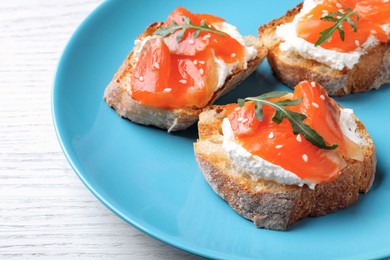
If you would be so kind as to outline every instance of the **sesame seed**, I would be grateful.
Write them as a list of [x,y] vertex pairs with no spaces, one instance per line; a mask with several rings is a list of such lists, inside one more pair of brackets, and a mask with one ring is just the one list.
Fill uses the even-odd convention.
[[170,88],[165,88],[164,87],[163,92],[168,93],[172,91],[172,89]]
[[322,10],[322,13],[328,13],[328,11],[326,10]]
[[143,82],[144,80],[143,76],[141,76],[137,79],[139,79],[139,81]]
[[310,19],[315,15],[311,14],[308,16],[306,17],[309,19]]
[[242,123],[245,123],[249,121],[249,120],[250,119],[246,118],[242,120]]
[[198,63],[199,62],[195,59],[193,62],[194,65],[197,65]]
[[233,58],[237,57],[236,56],[236,53],[232,53],[231,56]]
[[237,107],[233,110],[236,111],[240,111],[241,109],[241,107]]
[[183,79],[178,81],[180,82],[178,83],[186,84],[187,82],[187,80]]
[[189,39],[191,40],[188,40],[189,44],[193,45],[195,42],[193,39]]
[[199,72],[202,76],[204,74],[204,70],[201,68],[200,67]]
[[337,10],[341,13],[344,13],[344,10],[342,9]]
[[324,95],[320,95],[320,98],[323,100],[325,100],[325,96]]
[[194,86],[192,86],[188,88],[188,91],[191,92],[195,92],[195,90],[196,90]]
[[313,102],[312,101],[312,106],[316,108],[319,108],[319,105],[317,103]]
[[271,131],[268,137],[270,139],[272,139],[274,137],[274,133],[272,132]]
[[156,69],[160,69],[160,67],[159,63],[156,62],[155,61],[154,66]]
[[245,119],[241,117],[240,117],[236,120],[239,122],[241,122]]
[[202,39],[202,40],[206,40],[210,38],[212,36],[209,34],[207,34],[203,36]]
[[205,61],[201,60],[199,60],[199,64],[205,64]]
[[376,34],[378,32],[375,30],[371,30],[371,32],[370,30],[371,34]]
[[360,42],[357,40],[355,40],[355,45],[359,47],[360,46]]
[[282,145],[276,145],[275,147],[276,149],[280,149],[284,146]]
[[313,81],[310,83],[313,88],[316,87],[316,83]]
[[307,154],[303,154],[302,157],[302,158],[306,163],[308,161],[308,157]]
[[302,142],[302,138],[300,134],[299,133],[296,137],[296,139],[298,142]]
[[336,5],[338,8],[342,8],[342,5],[340,3],[336,3]]

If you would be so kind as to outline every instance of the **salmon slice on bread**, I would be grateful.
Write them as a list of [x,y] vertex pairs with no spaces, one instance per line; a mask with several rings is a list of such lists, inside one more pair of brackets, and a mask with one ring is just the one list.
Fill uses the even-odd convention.
[[[268,105],[263,105],[263,121],[253,123],[253,116],[241,111],[246,108],[247,103],[241,107],[236,105],[216,106],[211,106],[203,111],[200,115],[198,126],[199,138],[194,145],[196,159],[205,178],[213,190],[231,206],[238,214],[254,222],[257,227],[275,230],[286,230],[288,226],[305,217],[323,215],[349,206],[357,201],[360,192],[364,193],[369,191],[374,180],[376,165],[375,145],[364,126],[356,116],[351,113],[349,118],[354,126],[354,134],[358,139],[360,156],[355,154],[342,150],[342,140],[337,141],[339,145],[336,149],[331,151],[319,148],[309,144],[303,135],[294,134],[290,124],[286,118],[278,125],[270,118]],[[229,132],[225,130],[225,121],[230,121],[231,128],[239,134],[234,136],[234,141],[240,144],[233,149],[225,148]],[[325,99],[327,106],[331,106],[330,113],[334,113],[337,119],[337,111],[333,112],[333,108],[342,109],[335,102],[326,95],[320,94],[320,99]],[[303,121],[314,127],[327,140],[335,140],[325,134],[322,127],[309,119]],[[256,155],[255,150],[271,155],[259,164],[255,164],[254,159]],[[326,164],[332,164],[332,160],[340,164],[337,171]],[[294,179],[285,177],[288,170],[299,177]],[[241,149],[246,149],[247,156],[237,156],[242,153]],[[315,103],[313,110],[315,111],[323,105]],[[323,165],[317,159],[324,155]],[[262,167],[271,163],[273,168]],[[354,145],[346,145],[351,147],[350,151],[355,150]],[[252,146],[248,141],[256,143]],[[337,162],[336,156],[341,156]],[[325,125],[326,120],[321,119]],[[286,132],[285,137],[280,137]],[[305,100],[301,104],[305,106]],[[242,138],[238,135],[243,133]]]
[[[280,81],[290,87],[294,87],[299,82],[303,80],[312,80],[318,82],[327,90],[330,95],[339,96],[345,95],[350,93],[365,92],[373,89],[377,89],[385,84],[390,82],[390,46],[388,38],[389,32],[382,32],[381,37],[382,41],[377,42],[364,49],[360,49],[364,44],[358,40],[350,40],[363,53],[359,58],[357,63],[350,67],[346,67],[336,69],[315,58],[307,57],[294,49],[281,49],[281,45],[285,41],[277,33],[278,27],[282,25],[292,23],[295,17],[299,14],[303,7],[303,2],[293,9],[288,11],[284,16],[276,19],[258,28],[259,36],[262,42],[268,49],[268,53],[267,57],[269,65],[276,76]],[[366,25],[357,24],[357,31],[349,34],[345,33],[345,41],[340,40],[336,43],[340,45],[346,44],[350,35],[356,35],[368,30],[374,35],[383,27],[373,27],[373,29],[358,28]],[[321,23],[324,16],[330,12],[323,10],[322,17],[314,21],[306,20],[296,26],[307,27],[299,30],[314,30],[314,23]],[[329,40],[340,37],[339,32],[335,30]],[[344,22],[342,27],[346,30],[352,26]],[[334,23],[325,21],[329,24],[318,31],[334,25]],[[348,2],[346,1],[334,1],[338,7],[342,6],[340,2]],[[311,18],[313,14],[303,16],[304,19]],[[317,36],[310,36],[316,39],[320,37],[319,31]],[[389,20],[390,16],[385,14],[385,19]],[[328,55],[325,53],[323,59],[328,59]],[[390,5],[388,2],[383,1],[385,5]],[[339,11],[345,12],[349,9],[344,9]],[[362,14],[358,22],[363,20]],[[326,42],[316,47],[320,48]],[[356,20],[355,16],[350,16]],[[359,2],[357,1],[348,1],[351,2]],[[330,2],[330,0],[324,0]]]
[[[197,121],[199,115],[203,108],[213,103],[217,98],[231,90],[252,73],[265,58],[267,51],[258,38],[253,36],[242,37],[243,44],[256,50],[256,54],[241,66],[235,66],[226,76],[223,82],[219,82],[217,62],[209,56],[227,54],[233,65],[236,61],[232,59],[239,55],[235,53],[231,43],[228,49],[224,46],[215,46],[209,51],[210,46],[217,36],[219,41],[229,38],[230,42],[239,43],[225,32],[222,36],[212,32],[197,32],[193,29],[186,29],[181,36],[181,31],[177,30],[169,35],[161,36],[158,32],[167,28],[171,25],[183,23],[194,23],[205,30],[209,30],[213,20],[223,24],[223,19],[209,15],[203,15],[193,14],[183,8],[178,7],[170,16],[166,22],[157,22],[147,27],[145,31],[138,36],[137,42],[142,44],[136,45],[120,67],[107,87],[104,94],[104,98],[108,105],[114,108],[119,115],[136,123],[147,125],[151,125],[171,131],[175,131],[187,128]],[[157,71],[162,71],[154,77],[137,74],[146,73],[144,69],[149,68],[149,75]],[[159,51],[147,50],[148,46],[160,46]],[[166,55],[155,58],[157,52]],[[200,61],[197,56],[201,55],[206,58]],[[140,63],[144,63],[145,68],[140,68]],[[162,93],[154,96],[153,91]],[[197,85],[204,85],[205,91]],[[151,65],[152,58],[157,60]],[[191,95],[191,88],[196,92]],[[197,80],[204,80],[200,84]],[[197,99],[193,103],[191,99]],[[177,69],[173,67],[182,66]],[[204,43],[209,41],[209,45]],[[148,94],[149,89],[153,89]]]

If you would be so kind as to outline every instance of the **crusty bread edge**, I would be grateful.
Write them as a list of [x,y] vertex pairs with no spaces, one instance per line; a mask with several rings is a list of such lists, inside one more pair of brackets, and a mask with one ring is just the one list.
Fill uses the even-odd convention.
[[[133,50],[125,60],[116,74],[105,90],[104,98],[108,105],[114,108],[119,115],[132,121],[140,124],[151,125],[168,130],[168,132],[186,129],[198,120],[198,117],[203,108],[198,108],[194,107],[171,109],[158,108],[142,104],[136,100],[132,98],[130,88],[130,81],[129,77],[136,63],[136,58]],[[233,89],[242,81],[250,75],[262,62],[266,56],[267,50],[255,36],[248,36],[243,38],[253,44],[257,50],[257,56],[248,62],[247,69],[235,72],[227,78],[224,85],[216,91],[207,105],[211,104],[222,95]],[[144,33],[137,38],[141,40],[150,35],[163,24],[159,22],[148,26]]]
[[[286,230],[289,225],[303,218],[310,216],[320,216],[349,206],[357,201],[359,192],[365,192],[369,191],[374,180],[376,165],[375,147],[363,124],[355,117],[359,133],[365,139],[364,150],[365,157],[363,161],[349,160],[347,165],[336,179],[316,185],[314,191],[306,186],[301,187],[294,185],[285,185],[267,181],[253,181],[243,176],[231,174],[235,167],[229,161],[222,149],[221,123],[224,117],[224,111],[223,106],[211,106],[201,113],[198,125],[199,129],[199,139],[194,145],[196,159],[205,178],[215,192],[222,198],[240,215],[254,222],[257,227],[278,230]],[[268,188],[255,189],[260,184]],[[209,118],[215,118],[214,122]]]
[[309,60],[302,57],[294,52],[282,52],[279,48],[280,40],[275,40],[275,30],[278,25],[291,22],[296,14],[298,14],[302,7],[302,3],[290,10],[283,16],[259,27],[258,32],[260,38],[263,43],[268,49],[267,59],[273,72],[281,82],[292,88],[302,80],[311,80],[319,83],[326,88],[329,94],[335,96],[342,96],[350,93],[365,92],[372,89],[377,89],[383,85],[390,82],[390,42],[380,44],[368,50],[366,54],[361,57],[358,63],[351,69],[337,70],[333,69],[326,65],[313,60]]

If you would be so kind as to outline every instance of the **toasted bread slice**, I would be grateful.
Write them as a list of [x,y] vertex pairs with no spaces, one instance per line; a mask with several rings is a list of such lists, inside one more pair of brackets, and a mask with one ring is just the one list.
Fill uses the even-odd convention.
[[303,4],[299,4],[295,9],[290,10],[282,17],[274,20],[269,23],[259,27],[258,32],[262,42],[269,49],[267,57],[268,62],[276,76],[285,84],[290,87],[294,87],[299,82],[303,80],[310,80],[318,82],[328,91],[329,95],[338,96],[359,92],[364,92],[372,89],[376,89],[385,84],[390,82],[390,43],[381,43],[369,49],[365,55],[361,56],[359,62],[351,69],[336,70],[326,65],[316,61],[303,58],[298,54],[294,52],[281,51],[279,47],[281,41],[276,35],[275,30],[279,25],[291,22],[300,11]]
[[308,216],[319,216],[347,207],[357,201],[359,192],[367,192],[371,188],[374,178],[376,163],[375,147],[371,138],[362,123],[355,117],[358,128],[358,134],[363,139],[364,161],[347,160],[348,166],[344,168],[338,177],[331,182],[323,182],[316,185],[315,189],[311,189],[307,186],[287,185],[277,183],[273,181],[261,180],[255,181],[251,179],[248,174],[235,167],[230,161],[222,148],[223,138],[221,126],[225,113],[224,106],[210,106],[200,114],[198,126],[199,130],[199,139],[194,145],[196,159],[206,180],[217,194],[229,203],[232,208],[242,216],[254,222],[257,227],[278,230],[285,230],[290,224]]
[[[168,130],[168,132],[187,128],[198,120],[198,117],[203,108],[190,107],[169,109],[171,108],[158,108],[142,104],[136,100],[132,98],[131,87],[131,76],[137,61],[136,53],[133,49],[119,69],[107,87],[104,94],[104,98],[108,105],[114,108],[119,115],[132,121],[140,124],[151,125]],[[254,46],[257,51],[257,56],[249,62],[246,70],[233,71],[232,75],[227,78],[223,86],[216,91],[207,105],[213,103],[217,98],[231,90],[252,73],[264,59],[267,53],[267,49],[263,47],[259,39],[253,36],[248,36],[243,38],[250,46]],[[152,35],[157,29],[163,25],[162,21],[151,25],[146,29],[144,33],[138,36],[138,39],[141,40],[148,36]]]

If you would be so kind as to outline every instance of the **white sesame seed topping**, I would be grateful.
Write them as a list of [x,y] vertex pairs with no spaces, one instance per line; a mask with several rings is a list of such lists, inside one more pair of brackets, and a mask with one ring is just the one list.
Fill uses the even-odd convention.
[[316,87],[316,83],[313,81],[310,83],[313,88]]
[[326,10],[322,10],[322,13],[328,13],[328,11]]
[[195,59],[193,62],[194,65],[197,65],[198,63],[199,62]]
[[207,34],[203,36],[202,39],[202,40],[206,40],[210,38],[212,36],[209,34]]
[[308,155],[307,154],[303,154],[302,157],[302,159],[306,162],[308,162]]
[[310,19],[315,15],[311,14],[308,16],[306,17],[309,19]]
[[323,100],[325,100],[325,96],[324,95],[320,95],[320,98]]
[[241,107],[237,107],[233,110],[236,111],[240,111],[241,109]]
[[201,68],[200,67],[199,72],[202,76],[204,73],[204,72],[203,68]]
[[337,10],[341,13],[344,13],[344,10],[342,9]]
[[180,82],[178,83],[186,84],[188,82],[186,81],[188,80],[182,79],[178,81]]
[[143,82],[144,80],[143,76],[141,76],[137,79],[139,79],[139,81]]
[[160,69],[160,67],[159,63],[156,62],[155,61],[154,66],[156,69]]
[[236,53],[232,53],[231,56],[233,58],[235,58],[237,56]]
[[201,60],[199,60],[199,64],[205,64],[205,61]]
[[280,149],[284,146],[282,145],[276,145],[275,147],[276,149]]
[[302,142],[302,138],[300,134],[299,133],[296,137],[296,139],[298,142]]
[[249,120],[250,119],[246,118],[242,120],[242,123],[245,123],[249,121]]
[[271,131],[268,137],[270,139],[272,139],[274,137],[274,133]]
[[193,39],[189,39],[191,40],[188,40],[189,44],[193,45],[195,42]]
[[170,88],[165,88],[164,87],[163,92],[168,93],[172,91],[172,89]]
[[360,42],[357,40],[355,40],[355,45],[359,47],[360,46]]
[[336,3],[336,5],[338,8],[342,8],[342,5],[340,3]]
[[236,120],[239,122],[241,122],[245,119],[241,117],[240,117]]
[[194,86],[192,86],[188,88],[188,91],[191,92],[195,92],[195,90],[196,90]]
[[319,105],[317,103],[313,102],[312,101],[312,106],[316,108],[319,108]]
[[371,34],[376,34],[378,32],[375,30],[371,30],[371,32],[370,30]]

